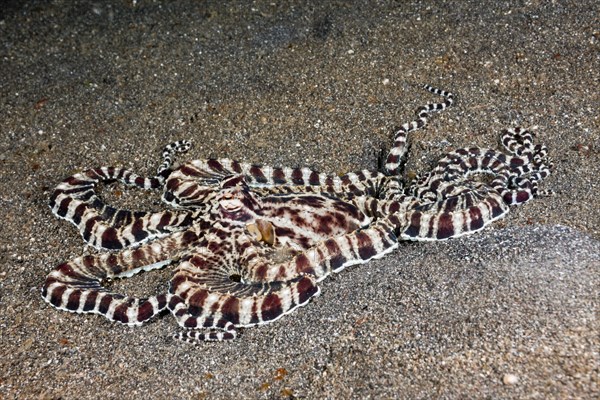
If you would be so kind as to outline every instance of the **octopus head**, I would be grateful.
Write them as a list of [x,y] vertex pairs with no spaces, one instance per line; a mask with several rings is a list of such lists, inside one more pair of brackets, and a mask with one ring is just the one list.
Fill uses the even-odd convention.
[[220,190],[217,195],[218,210],[223,218],[237,221],[246,222],[256,219],[256,213],[260,208],[260,203],[258,198],[252,193],[251,193],[243,175],[234,175],[226,178],[220,183]]

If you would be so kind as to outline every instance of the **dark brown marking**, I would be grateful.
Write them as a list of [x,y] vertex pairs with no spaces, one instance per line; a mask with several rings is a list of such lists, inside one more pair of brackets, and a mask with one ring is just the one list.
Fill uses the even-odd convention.
[[181,185],[182,184],[182,180],[177,178],[172,178],[168,180],[166,186],[167,191],[171,192],[176,192]]
[[[478,207],[474,206],[474,207],[469,208],[468,212],[470,221],[469,226],[464,230],[469,231],[475,231],[482,228],[484,226],[484,222],[483,217],[481,211]],[[466,218],[465,221],[466,223]]]
[[213,170],[222,173],[226,173],[229,171],[226,171],[222,164],[217,160],[213,159],[209,159],[207,162],[207,166]]
[[[171,223],[172,216],[173,216],[171,212],[164,212],[160,219],[159,223],[156,227],[157,230],[162,231],[165,226],[169,226]],[[138,222],[142,222],[141,219],[140,221],[136,221]],[[140,226],[143,228],[143,225]]]
[[81,290],[77,289],[76,289],[72,292],[71,292],[68,298],[67,303],[65,306],[68,310],[75,311],[79,307],[80,303]]
[[320,184],[319,173],[315,171],[312,171],[309,177],[309,184],[315,186],[319,186]]
[[[437,217],[438,222],[438,226],[436,234],[436,238],[441,240],[449,238],[453,236],[455,232],[454,231],[454,227],[452,222],[453,218],[452,219],[452,214],[448,213],[443,213]],[[431,219],[435,220],[436,218]]]
[[295,257],[295,271],[299,273],[309,273],[314,272],[314,270],[312,266],[313,263],[318,263],[318,261],[316,260],[311,260],[307,257],[305,253],[301,253]]
[[264,174],[260,166],[256,166],[254,165],[250,168],[249,172],[252,177],[259,183],[267,183],[268,179],[264,176]]
[[74,224],[78,226],[81,221],[81,216],[82,218],[83,214],[88,207],[87,204],[82,203],[77,206],[73,212],[73,216],[70,218],[72,219]]
[[417,211],[416,211],[412,213],[410,220],[410,224],[408,228],[404,230],[404,234],[410,237],[416,237],[419,235],[421,218],[421,213]]
[[68,208],[69,204],[74,200],[70,197],[67,197],[62,200],[56,213],[57,213],[58,216],[65,217],[68,211]]
[[515,157],[511,157],[509,161],[509,164],[511,168],[519,167],[524,165],[525,163],[525,161],[521,158]]
[[120,267],[119,260],[117,254],[112,253],[111,255],[110,253],[106,259],[105,264],[110,268],[114,270],[115,267]]
[[269,321],[274,319],[281,315],[285,311],[282,308],[281,301],[279,295],[275,294],[276,293],[271,293],[265,297],[262,303],[261,308],[261,315],[263,321]]
[[306,302],[318,292],[318,287],[314,284],[312,280],[307,277],[302,277],[296,285],[296,289],[298,294],[299,304],[303,304]]
[[335,271],[344,266],[347,260],[343,255],[336,240],[334,239],[329,239],[324,242],[325,247],[329,253],[328,255],[330,267],[333,271]]
[[202,176],[202,172],[197,169],[196,168],[189,164],[185,164],[179,168],[179,171],[183,174],[191,177],[195,177]]
[[[322,215],[324,216],[320,216],[317,220],[317,227],[316,231],[320,234],[329,236],[330,235],[332,231],[332,227],[334,223],[334,218],[330,215]],[[344,225],[339,224],[343,227]]]
[[514,199],[513,192],[507,192],[503,195],[503,199],[506,204],[514,204]]
[[356,233],[357,244],[358,246],[358,253],[359,257],[363,260],[368,260],[376,255],[378,253],[374,247],[370,237],[365,233],[360,231]]
[[82,309],[85,312],[89,312],[94,310],[96,306],[96,300],[99,293],[98,291],[94,290],[92,290],[88,295],[85,301],[85,303]]
[[194,185],[191,185],[184,190],[182,192],[178,193],[178,197],[181,198],[185,198],[189,197],[198,189],[198,185],[196,184],[192,184]]
[[285,175],[282,169],[280,168],[275,168],[273,171],[272,178],[274,183],[277,184],[282,184],[286,183]]
[[334,255],[342,253],[341,252],[340,247],[335,239],[327,239],[324,243],[325,247],[330,255]]
[[118,305],[114,310],[113,317],[114,320],[125,324],[129,322],[129,318],[127,314],[128,309],[130,308],[132,301],[133,303],[133,298],[128,301]]
[[142,301],[138,308],[137,317],[137,322],[144,322],[151,318],[155,315],[155,311],[154,307],[151,302],[145,300],[143,301]]
[[451,212],[456,209],[458,204],[459,198],[459,196],[454,196],[447,199],[443,202],[443,205],[442,210],[445,212]]
[[260,281],[264,280],[267,274],[268,270],[268,265],[264,263],[254,269],[254,275],[255,279],[260,280]]
[[150,264],[152,263],[148,258],[146,253],[143,248],[137,248],[133,250],[131,255],[132,263],[135,266]]
[[142,219],[139,219],[134,222],[131,229],[131,232],[137,242],[141,242],[142,241],[149,236],[148,232],[144,229],[144,224]]
[[110,294],[106,294],[101,300],[99,305],[98,307],[98,311],[102,314],[106,314],[113,300],[113,298]]
[[[63,182],[68,184],[72,186],[87,186],[92,184],[93,183],[88,180],[79,178],[75,176],[71,176],[63,180]],[[98,175],[93,172],[95,171],[89,171],[89,170],[83,173],[91,178],[96,179]],[[88,172],[91,172],[93,176],[89,176]]]
[[296,169],[293,169],[292,174],[291,173],[292,182],[297,185],[304,185],[304,182],[302,170],[298,168],[294,168]]
[[134,183],[136,186],[140,187],[144,187],[145,179],[142,177],[139,176],[135,178]]
[[[198,324],[198,321],[196,317],[189,317],[185,320],[184,325],[187,328],[196,328]],[[204,325],[206,326],[206,322]]]
[[233,160],[231,165],[232,171],[238,174],[242,173],[242,169],[240,163],[237,161]]
[[387,159],[386,163],[398,163],[400,159],[399,155],[395,155],[390,153]]
[[251,314],[251,318],[250,319],[249,324],[256,324],[260,322],[259,318],[258,317],[257,302],[256,300],[252,302]]
[[222,318],[234,324],[234,325],[239,323],[239,301],[235,296],[230,296],[222,305],[220,310],[222,315]]
[[123,247],[122,243],[120,242],[118,233],[116,229],[109,227],[103,232],[101,240],[102,247],[113,250],[120,249]]
[[[172,296],[168,304],[168,306],[169,310],[174,311],[178,304],[185,302],[178,296]],[[177,317],[180,317],[186,313],[185,307],[184,309],[180,309],[176,312],[173,314]]]
[[516,195],[516,202],[520,204],[521,203],[523,203],[529,200],[531,196],[529,192],[525,191],[518,191]]
[[389,205],[388,210],[389,213],[395,213],[399,211],[400,209],[400,204],[398,201],[394,201]]
[[198,235],[194,232],[190,231],[186,231],[182,236],[181,241],[182,246],[187,246],[192,243],[197,241],[198,239]]
[[492,208],[492,217],[495,218],[500,216],[504,214],[505,212],[498,202],[495,199],[491,198],[486,201],[488,205]]
[[63,306],[62,301],[62,296],[65,290],[66,290],[66,286],[62,285],[61,286],[55,287],[52,292],[51,294],[51,298],[49,299],[51,303],[52,304],[57,307],[61,307]]
[[192,305],[201,309],[204,307],[204,303],[209,294],[207,290],[197,290],[186,302],[187,304]]

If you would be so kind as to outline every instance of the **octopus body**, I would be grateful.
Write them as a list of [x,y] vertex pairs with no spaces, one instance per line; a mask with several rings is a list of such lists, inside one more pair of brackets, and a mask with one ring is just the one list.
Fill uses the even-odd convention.
[[[269,323],[305,304],[320,291],[318,283],[332,273],[354,264],[362,264],[393,251],[401,240],[442,240],[475,232],[505,215],[512,205],[522,204],[539,195],[538,182],[549,175],[551,165],[545,146],[533,144],[533,134],[520,128],[506,130],[501,138],[504,152],[491,149],[465,148],[449,153],[428,173],[405,186],[399,173],[406,150],[407,134],[426,125],[429,113],[443,110],[453,103],[453,94],[426,85],[425,89],[444,98],[442,103],[432,103],[418,109],[416,119],[403,125],[395,132],[394,142],[382,171],[360,171],[340,176],[332,176],[305,168],[285,168],[252,165],[227,159],[194,160],[173,169],[174,155],[187,151],[190,143],[182,141],[168,145],[163,152],[163,162],[154,177],[144,178],[126,169],[106,167],[91,169],[65,179],[55,190],[49,203],[54,214],[76,225],[85,241],[99,250],[97,254],[82,256],[62,264],[50,272],[42,288],[42,297],[55,308],[71,312],[100,314],[110,320],[130,325],[140,325],[167,309],[183,329],[174,336],[189,342],[235,339],[239,328]],[[171,208],[160,212],[128,211],[105,204],[96,193],[98,184],[115,180],[139,188],[163,191],[162,199]],[[173,275],[165,292],[144,299],[112,292],[103,285],[107,280],[130,277],[139,272],[161,268],[174,265]]]

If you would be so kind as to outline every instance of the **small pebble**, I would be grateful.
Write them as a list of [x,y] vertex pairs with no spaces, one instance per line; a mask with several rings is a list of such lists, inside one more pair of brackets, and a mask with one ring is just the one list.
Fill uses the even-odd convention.
[[506,385],[513,385],[517,383],[519,379],[518,376],[517,376],[513,374],[504,374],[503,379],[503,383]]

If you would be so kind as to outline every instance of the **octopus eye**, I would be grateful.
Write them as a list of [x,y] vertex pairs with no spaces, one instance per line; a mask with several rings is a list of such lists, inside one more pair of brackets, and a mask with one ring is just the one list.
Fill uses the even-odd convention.
[[233,197],[234,196],[230,193],[225,193],[223,196],[224,199],[232,199]]

